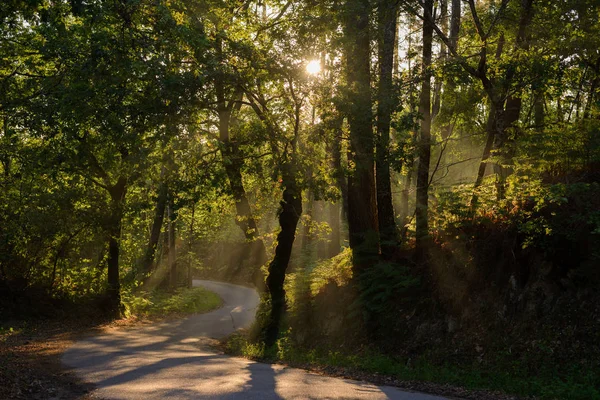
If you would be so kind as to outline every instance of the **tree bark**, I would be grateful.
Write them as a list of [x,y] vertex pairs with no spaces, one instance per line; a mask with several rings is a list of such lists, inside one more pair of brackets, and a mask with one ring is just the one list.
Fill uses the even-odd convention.
[[486,127],[487,137],[475,182],[472,197],[470,203],[470,214],[473,216],[478,205],[479,201],[479,188],[483,182],[487,166],[487,162],[490,157],[496,134],[497,117],[503,113],[502,106],[494,103],[491,103]]
[[82,227],[66,237],[65,239],[61,241],[55,253],[52,272],[50,277],[49,288],[48,290],[51,294],[53,291],[56,279],[56,275],[58,263],[60,259],[65,257],[69,243],[81,232],[85,229],[85,226]]
[[350,161],[353,165],[348,180],[348,217],[350,246],[353,252],[353,266],[356,278],[377,260],[379,251],[377,208],[374,169],[374,138],[372,126],[370,75],[370,44],[369,25],[370,5],[368,0],[347,0],[345,8],[345,47],[346,75],[351,97],[348,112],[348,118],[350,130]]
[[450,25],[449,39],[449,43],[457,52],[458,48],[458,43],[460,30],[461,20],[461,0],[452,0],[452,5]]
[[[11,152],[8,151],[3,153],[3,158],[2,156],[1,160],[3,167],[4,178],[8,179],[11,175],[11,167],[12,161],[10,156]],[[8,116],[4,114],[3,121],[3,139],[11,141],[12,134],[10,128],[9,130],[9,125]]]
[[340,253],[341,231],[340,233],[341,227],[340,209],[337,203],[327,203],[329,210],[329,219],[332,231],[330,236],[330,240],[328,248],[328,257],[330,258],[335,256]]
[[168,200],[167,210],[168,218],[168,254],[169,276],[169,286],[171,290],[176,289],[178,281],[176,246],[176,213],[174,207],[173,195],[171,194]]
[[516,132],[510,132],[511,128],[517,129],[515,125],[519,119],[522,106],[522,100],[520,95],[509,96],[506,102],[505,108],[502,114],[504,119],[496,123],[500,122],[503,126],[498,126],[498,130],[494,147],[500,150],[500,164],[495,163],[496,177],[496,195],[498,202],[506,198],[506,183],[508,176],[512,174],[513,170],[512,166],[514,155],[514,148],[513,144],[516,136]]
[[584,119],[589,119],[591,115],[592,108],[596,101],[596,96],[600,86],[600,56],[596,61],[593,70],[593,74],[594,78],[592,80],[590,87],[586,104],[584,110]]
[[107,263],[108,267],[107,273],[108,277],[108,282],[107,293],[110,310],[115,316],[119,316],[121,312],[120,281],[119,276],[119,267],[120,245],[121,228],[123,213],[123,205],[127,188],[127,178],[120,176],[116,184],[109,188],[109,192],[111,200],[110,209],[110,213],[106,227],[109,238],[109,247]]
[[[452,6],[450,19],[449,40],[450,51],[454,50],[456,53],[458,50],[458,43],[460,31],[461,19],[461,0],[452,0]],[[453,79],[445,81],[444,91],[442,95],[442,107],[452,115],[457,103],[456,85]],[[448,123],[441,127],[441,135],[443,140],[448,139],[452,132],[452,124]]]
[[304,209],[303,207],[304,213],[306,217],[306,224],[303,225],[302,233],[301,244],[302,251],[308,251],[312,253],[312,251],[310,248],[312,241],[312,236],[310,230],[313,218],[314,198],[312,192],[309,188],[306,192],[307,196],[307,200]]
[[344,218],[348,219],[348,182],[345,175],[344,169],[342,166],[342,129],[343,119],[342,117],[338,117],[335,122],[334,131],[335,136],[332,148],[332,166],[335,178],[341,192],[342,210]]
[[192,266],[192,255],[193,251],[194,237],[195,233],[194,228],[196,205],[196,200],[193,200],[191,207],[191,219],[189,229],[188,254],[187,261],[188,259],[187,272],[187,287],[191,289],[193,285]]
[[533,93],[534,101],[534,121],[535,129],[540,132],[543,130],[544,123],[545,119],[545,112],[544,108],[545,102],[545,95],[542,90],[538,90]]
[[286,271],[289,264],[297,226],[300,217],[302,213],[302,196],[301,191],[297,184],[294,173],[290,165],[283,165],[283,170],[282,177],[284,189],[282,199],[280,203],[279,222],[281,229],[277,237],[277,245],[275,251],[275,255],[268,268],[269,273],[266,280],[266,284],[271,300],[271,308],[270,317],[265,329],[265,345],[268,347],[274,345],[278,338],[280,322],[286,307],[285,296],[284,283]]
[[[424,261],[429,233],[428,216],[428,205],[429,173],[431,153],[431,71],[433,31],[433,22],[427,19],[423,23],[423,42],[422,69],[423,79],[419,105],[419,112],[422,118],[420,133],[421,134],[418,146],[418,155],[419,157],[417,175],[416,228],[416,244],[417,260]],[[425,0],[424,4],[425,12],[433,13],[433,0]]]
[[410,189],[412,184],[413,174],[413,165],[406,165],[407,170],[407,174],[405,180],[405,184],[401,194],[401,218],[403,230],[404,230],[406,225],[410,222],[409,207],[410,193]]
[[[330,163],[334,179],[340,190],[341,194],[341,208],[337,203],[329,204],[330,216],[329,216],[332,232],[328,252],[328,257],[335,257],[340,251],[342,218],[347,218],[347,181],[342,164],[342,150],[341,142],[343,118],[339,115],[333,122],[333,133],[334,137],[328,146],[332,156]],[[339,214],[341,210],[342,215]]]
[[[436,118],[440,111],[442,104],[442,81],[441,77],[436,77],[434,86],[433,95],[433,103],[432,107],[431,116],[432,122]],[[441,29],[445,34],[448,30],[448,7],[447,0],[440,0],[440,9]],[[443,63],[447,56],[447,51],[445,43],[441,43],[440,46],[439,58],[439,62]]]
[[376,166],[376,187],[378,220],[382,255],[384,259],[390,259],[396,247],[398,239],[392,197],[389,156],[390,134],[391,116],[395,106],[393,84],[394,51],[397,17],[397,2],[388,0],[382,0],[379,5],[378,16],[379,44],[379,77],[377,119]]

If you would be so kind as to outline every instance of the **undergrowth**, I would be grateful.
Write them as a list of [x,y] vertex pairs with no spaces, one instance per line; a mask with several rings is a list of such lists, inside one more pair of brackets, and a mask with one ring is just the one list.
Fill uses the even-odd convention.
[[415,359],[401,359],[382,354],[367,347],[359,352],[349,353],[323,348],[306,348],[296,345],[289,335],[289,330],[272,348],[265,348],[264,344],[251,343],[244,334],[237,334],[229,338],[226,345],[226,353],[268,362],[283,362],[289,365],[314,368],[333,367],[352,375],[358,373],[388,376],[401,381],[419,381],[449,384],[475,390],[499,390],[507,393],[547,400],[600,400],[600,376],[597,371],[582,370],[578,365],[572,365],[569,369],[562,366],[548,366],[533,377],[520,362],[499,357],[493,366],[483,366],[476,363],[469,365],[436,364],[429,360],[427,353]]
[[157,290],[149,292],[144,291],[136,292],[126,292],[122,294],[122,300],[125,307],[125,317],[139,317],[144,318],[171,315],[201,313],[209,311],[217,308],[223,303],[218,295],[203,288],[198,287],[196,288],[185,288],[179,289],[174,293],[165,291]]
[[[336,371],[345,376],[372,376],[377,383],[382,375],[401,382],[429,382],[476,390],[492,390],[535,399],[600,400],[600,365],[597,360],[598,348],[599,297],[594,295],[598,280],[598,185],[570,187],[570,193],[559,187],[541,197],[516,204],[506,215],[499,211],[467,221],[457,217],[457,222],[440,230],[432,247],[428,267],[411,264],[403,252],[388,263],[379,262],[357,280],[352,276],[351,251],[347,249],[336,257],[311,264],[303,263],[286,277],[288,312],[280,339],[275,346],[266,349],[255,334],[231,336],[226,345],[228,353],[265,361]],[[544,222],[542,231],[528,229],[532,219]],[[364,287],[360,297],[352,283],[357,281]],[[259,309],[258,320],[267,314]]]

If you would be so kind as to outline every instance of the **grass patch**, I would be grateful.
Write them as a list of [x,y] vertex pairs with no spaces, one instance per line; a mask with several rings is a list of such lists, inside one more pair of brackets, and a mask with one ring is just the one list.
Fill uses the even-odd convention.
[[193,314],[198,313],[203,313],[217,308],[221,306],[222,302],[221,298],[214,293],[200,287],[194,288],[186,288],[178,289],[175,293],[157,290],[149,292],[142,291],[134,293],[130,292],[122,294],[122,300],[125,307],[125,316],[130,317],[147,318]]
[[389,376],[399,381],[428,382],[453,385],[474,390],[493,390],[521,396],[533,396],[537,399],[550,400],[560,399],[569,400],[600,400],[600,371],[583,370],[574,365],[566,374],[564,366],[548,366],[534,376],[526,371],[519,362],[500,359],[494,367],[484,367],[480,365],[436,365],[429,361],[426,354],[415,360],[401,360],[366,349],[357,354],[352,354],[324,349],[307,349],[296,346],[288,336],[284,336],[272,348],[265,348],[264,344],[250,343],[245,335],[237,334],[230,337],[226,345],[226,353],[258,360],[272,362],[282,362],[295,366],[321,368],[333,367],[342,370],[344,375],[357,376],[363,379],[368,379],[369,373],[376,377]]

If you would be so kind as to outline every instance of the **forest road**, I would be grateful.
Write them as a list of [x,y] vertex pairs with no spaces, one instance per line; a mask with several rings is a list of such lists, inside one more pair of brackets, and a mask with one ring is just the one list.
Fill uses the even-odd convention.
[[206,345],[208,338],[219,339],[240,328],[249,326],[253,320],[259,300],[256,291],[245,287],[209,281],[194,280],[194,286],[201,286],[218,294],[223,300],[223,307],[212,312],[196,315],[177,321],[169,321],[132,329],[115,329],[103,335],[90,337],[77,342],[65,352],[62,359],[65,364],[74,369],[78,376],[96,386],[93,396],[105,399],[142,400],[163,399],[225,399],[234,400],[257,399],[263,400],[280,399],[348,399],[441,400],[445,398],[429,395],[402,391],[394,387],[377,386],[363,382],[322,376],[299,369],[276,365],[265,364],[219,354]]

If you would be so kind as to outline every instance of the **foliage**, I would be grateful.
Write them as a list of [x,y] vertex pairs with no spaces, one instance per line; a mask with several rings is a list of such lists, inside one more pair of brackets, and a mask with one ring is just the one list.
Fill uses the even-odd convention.
[[310,291],[313,296],[317,294],[327,286],[328,284],[333,283],[338,286],[344,286],[348,284],[352,278],[352,272],[351,268],[352,264],[352,254],[350,248],[345,248],[340,254],[330,259],[324,260],[316,265],[310,273]]
[[274,347],[266,349],[263,345],[250,344],[244,335],[237,334],[229,338],[226,350],[228,354],[239,355],[252,359],[269,362],[283,362],[290,365],[314,368],[332,368],[344,375],[367,377],[374,379],[381,375],[400,384],[408,382],[422,381],[456,385],[470,389],[500,390],[506,393],[527,396],[548,400],[564,399],[579,400],[600,398],[600,393],[597,388],[598,382],[597,374],[592,371],[581,374],[578,365],[549,367],[533,377],[523,368],[523,361],[500,358],[490,365],[455,365],[448,363],[440,365],[429,359],[426,353],[416,359],[403,360],[391,357],[369,349],[364,349],[359,352],[350,352],[300,347],[287,335],[281,338]]
[[[121,293],[129,313],[149,316],[172,311],[194,312],[217,306],[216,298],[200,291],[179,290],[194,274],[249,284],[254,276],[253,244],[263,243],[266,254],[257,264],[263,264],[281,244],[275,239],[283,228],[297,235],[289,265],[278,265],[285,278],[287,313],[278,347],[267,350],[258,343],[244,352],[295,361],[306,357],[400,376],[511,390],[517,393],[582,397],[596,380],[561,370],[562,383],[551,377],[551,366],[526,386],[527,367],[498,359],[498,368],[463,366],[457,371],[426,358],[410,366],[377,354],[302,353],[306,342],[379,345],[419,333],[418,326],[434,326],[433,318],[453,318],[465,323],[530,319],[533,312],[576,315],[574,310],[561,311],[557,304],[584,299],[600,285],[600,74],[598,0],[459,2],[458,37],[450,38],[450,1],[436,3],[433,66],[421,72],[422,19],[428,17],[415,1],[382,2],[185,0],[87,1],[13,0],[0,3],[0,295],[2,316],[68,313],[76,306],[103,305],[106,292]],[[379,32],[361,48],[374,54],[363,58],[362,81],[352,82],[352,60],[344,53],[353,39],[346,20],[360,2],[369,31],[377,32],[373,16],[386,6],[398,7],[401,20],[393,76],[389,167],[392,173],[391,192],[399,235],[380,244],[393,250],[360,264],[346,245],[349,231],[367,220],[364,209],[348,208],[348,183],[368,189],[356,197],[372,207],[372,182],[357,182],[356,163],[363,149],[351,144],[350,123],[359,111],[375,111],[380,104],[366,98],[383,84],[375,72],[381,61],[375,57]],[[423,145],[432,149],[427,184],[429,202],[418,205],[430,221],[428,254],[414,262],[415,173],[420,162],[417,151]],[[276,226],[286,191],[291,188],[304,203],[301,227]],[[424,121],[417,108],[424,77],[432,73],[432,121]],[[375,144],[376,121],[368,120],[363,129],[364,148]],[[425,122],[432,122],[432,140],[422,144],[418,133]],[[266,295],[257,317],[266,319],[273,304]],[[313,76],[305,71],[306,63],[319,59],[322,70]],[[551,356],[528,361],[536,367],[553,362]],[[170,286],[175,296],[154,289]],[[360,83],[364,99],[354,96]]]
[[157,317],[162,317],[166,315],[181,315],[199,313],[203,313],[217,308],[222,305],[222,301],[219,296],[203,288],[182,288],[173,293],[157,290],[150,292],[141,291],[133,292],[123,292],[123,299],[126,309],[126,315],[140,318]]

